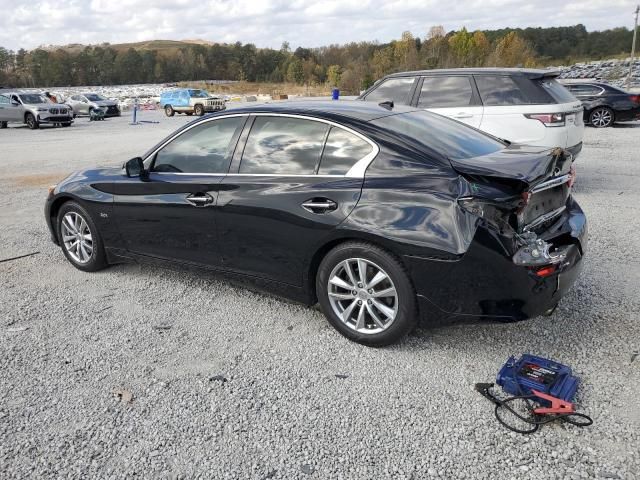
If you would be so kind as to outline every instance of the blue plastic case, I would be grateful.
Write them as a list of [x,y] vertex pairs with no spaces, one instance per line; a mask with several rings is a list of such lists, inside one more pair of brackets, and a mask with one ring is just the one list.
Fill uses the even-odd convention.
[[[519,360],[511,356],[498,373],[496,383],[502,387],[504,391],[512,395],[530,395],[533,389],[564,400],[568,402],[572,402],[579,384],[579,379],[573,376],[570,367],[548,359],[527,354],[523,354]],[[550,403],[540,399],[536,401],[544,405]]]

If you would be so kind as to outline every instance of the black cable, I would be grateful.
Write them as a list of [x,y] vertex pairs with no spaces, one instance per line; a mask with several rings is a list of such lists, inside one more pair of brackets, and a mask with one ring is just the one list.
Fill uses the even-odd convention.
[[[495,415],[498,421],[509,430],[523,434],[530,434],[536,432],[540,426],[558,420],[566,422],[579,427],[585,427],[590,425],[594,422],[590,417],[585,414],[575,412],[558,414],[550,414],[549,416],[539,415],[534,412],[534,407],[532,400],[538,398],[534,395],[518,395],[503,399],[498,398],[489,391],[494,385],[490,383],[479,383],[475,385],[475,389],[485,397],[495,404]],[[525,423],[532,425],[530,429],[520,429],[509,424],[501,418],[499,411],[504,408],[507,409],[513,415]],[[525,416],[514,410],[509,403],[517,400],[525,400],[530,416]],[[582,419],[583,421],[576,419]]]

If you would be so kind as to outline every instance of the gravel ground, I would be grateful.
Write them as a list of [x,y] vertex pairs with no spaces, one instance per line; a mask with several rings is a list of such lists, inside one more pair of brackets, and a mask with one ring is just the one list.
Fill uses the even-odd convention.
[[[514,324],[454,324],[422,329],[393,348],[371,349],[347,341],[329,326],[319,311],[254,292],[212,276],[133,265],[117,266],[93,275],[75,270],[49,240],[42,213],[46,187],[77,167],[118,163],[139,154],[188,119],[143,112],[143,117],[161,122],[129,127],[127,117],[93,124],[81,118],[73,128],[33,131],[18,127],[0,131],[0,259],[35,252],[39,254],[0,264],[0,478],[230,478],[264,479],[329,478],[396,479],[449,478],[509,479],[640,478],[640,348],[640,189],[640,124],[604,130],[586,129],[584,151],[578,162],[577,196],[590,221],[590,246],[583,275],[552,316]],[[492,406],[472,389],[475,382],[491,381],[508,356],[529,352],[569,363],[583,380],[578,397],[579,408],[593,417],[596,424],[584,429],[555,423],[528,437],[506,431],[494,419]]]

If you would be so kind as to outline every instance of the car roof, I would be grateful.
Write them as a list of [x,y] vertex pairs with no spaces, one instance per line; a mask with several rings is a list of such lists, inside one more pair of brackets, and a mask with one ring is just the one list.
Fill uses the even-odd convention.
[[480,68],[463,68],[441,69],[422,70],[403,72],[399,72],[387,75],[383,78],[424,75],[457,75],[464,74],[466,75],[501,74],[522,75],[530,78],[557,77],[561,72],[557,70],[524,68],[507,68],[484,67]]
[[417,109],[399,105],[392,108],[383,107],[373,102],[366,102],[355,100],[340,100],[336,101],[318,100],[293,100],[289,101],[269,103],[230,109],[215,115],[222,115],[232,113],[281,113],[307,115],[329,120],[350,119],[367,122],[379,118],[399,113],[417,111]]

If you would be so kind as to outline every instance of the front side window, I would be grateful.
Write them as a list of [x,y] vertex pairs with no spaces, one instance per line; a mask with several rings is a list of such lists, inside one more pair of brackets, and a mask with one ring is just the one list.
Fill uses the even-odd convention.
[[260,116],[255,119],[246,143],[242,157],[239,173],[251,174],[302,175],[311,175],[315,173],[320,157],[328,126],[320,122],[296,118]]
[[391,78],[384,81],[376,88],[365,97],[365,100],[380,103],[388,101],[392,101],[396,104],[400,105],[409,103],[409,94],[411,91],[414,81],[414,77],[407,77],[403,78]]
[[369,143],[352,133],[338,127],[332,127],[327,138],[318,172],[321,175],[343,175],[347,173],[354,164],[372,152],[373,148]]
[[519,87],[511,77],[505,76],[478,75],[475,78],[484,106],[498,106],[521,105],[530,103],[525,96]]
[[157,152],[152,170],[156,172],[201,173],[218,174],[227,173],[229,166],[232,146],[231,142],[237,129],[244,123],[245,117],[232,117],[211,121],[195,126],[177,137]]
[[443,76],[424,77],[417,107],[426,108],[462,107],[471,105],[472,101],[473,93],[469,77]]

